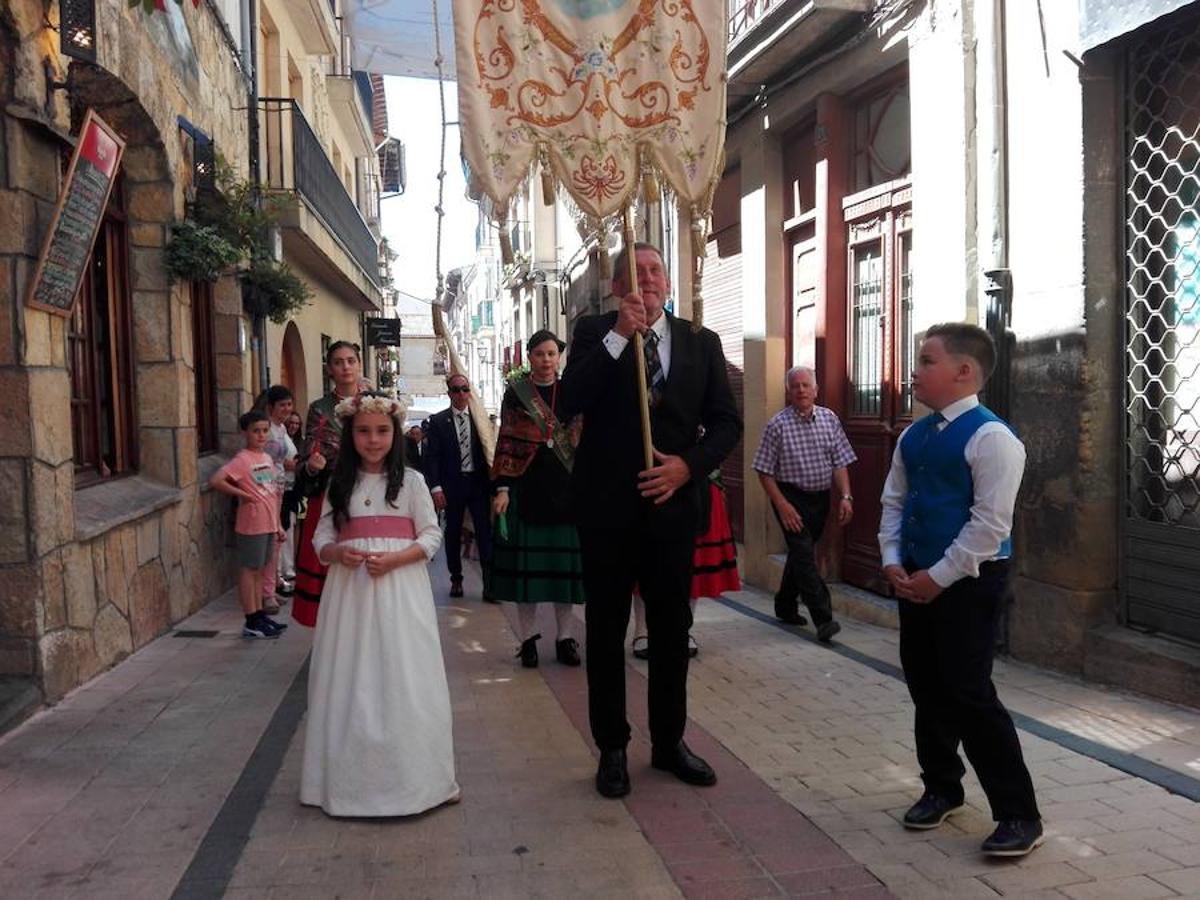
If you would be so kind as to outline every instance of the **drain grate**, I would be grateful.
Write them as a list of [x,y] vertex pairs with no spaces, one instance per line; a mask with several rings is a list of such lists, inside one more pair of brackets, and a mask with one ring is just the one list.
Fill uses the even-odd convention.
[[177,638],[215,638],[220,632],[216,630],[176,630],[172,635]]

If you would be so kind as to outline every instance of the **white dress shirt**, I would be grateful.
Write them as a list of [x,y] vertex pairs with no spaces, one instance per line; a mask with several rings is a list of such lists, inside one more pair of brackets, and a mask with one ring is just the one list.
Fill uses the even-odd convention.
[[[663,312],[649,328],[658,335],[658,354],[662,368],[664,381],[669,375],[671,352],[671,332],[667,315]],[[618,359],[631,339],[619,335],[615,330],[610,330],[603,339],[604,345],[614,359]]]
[[[976,430],[964,446],[964,457],[972,475],[974,498],[969,519],[940,560],[927,570],[933,581],[944,589],[962,578],[978,576],[981,563],[998,559],[1001,545],[1011,533],[1014,506],[1023,475],[1026,457],[1025,447],[1004,423],[988,421]],[[908,481],[900,446],[907,432],[906,428],[896,447],[881,499],[882,513],[878,537],[883,566],[902,565],[901,532],[904,504],[908,491]],[[958,417],[979,405],[978,397],[971,395],[940,410],[946,421],[938,426],[939,432]]]

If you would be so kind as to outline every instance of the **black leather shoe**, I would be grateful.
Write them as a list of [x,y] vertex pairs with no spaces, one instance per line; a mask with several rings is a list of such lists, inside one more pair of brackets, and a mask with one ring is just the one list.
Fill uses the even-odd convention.
[[953,802],[928,791],[904,814],[903,823],[906,828],[917,830],[927,830],[937,828],[951,815],[956,813],[964,807],[962,801]]
[[822,643],[828,643],[832,641],[833,637],[841,631],[841,625],[836,621],[832,620],[817,627],[817,638]]
[[454,598],[460,598],[464,596],[461,576],[457,578],[451,577],[451,587],[450,585],[449,597]]
[[981,849],[985,855],[1000,857],[1021,857],[1026,855],[1042,843],[1044,838],[1041,820],[1001,820],[992,835],[983,842]]
[[578,644],[576,640],[572,638],[565,638],[567,639],[557,640],[555,646],[556,657],[558,662],[564,665],[573,667],[577,667],[581,665],[581,659],[578,650]]
[[807,619],[798,613],[797,603],[793,602],[789,604],[782,601],[776,596],[774,605],[776,618],[785,624],[802,626],[807,624]]
[[690,751],[686,744],[682,740],[674,747],[661,751],[657,748],[652,749],[652,764],[654,768],[670,772],[686,783],[698,786],[710,786],[716,784],[717,775],[707,762]]
[[628,773],[626,753],[625,749],[601,751],[598,769],[595,781],[596,789],[602,796],[610,798],[618,798],[627,795],[630,791],[630,781]]
[[540,633],[532,636],[522,642],[516,656],[520,658],[522,666],[526,668],[538,668],[539,660],[536,643],[541,636]]

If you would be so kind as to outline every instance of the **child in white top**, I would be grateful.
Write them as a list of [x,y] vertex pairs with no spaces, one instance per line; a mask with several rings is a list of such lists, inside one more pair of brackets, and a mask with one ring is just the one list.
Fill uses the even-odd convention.
[[343,440],[313,543],[319,559],[330,567],[322,594],[312,654],[300,802],[320,806],[330,815],[364,817],[413,815],[460,797],[455,778],[450,701],[427,564],[440,546],[441,534],[429,492],[420,473],[404,466],[404,444],[399,434],[405,407],[385,395],[367,392],[338,404],[335,413],[344,423]]

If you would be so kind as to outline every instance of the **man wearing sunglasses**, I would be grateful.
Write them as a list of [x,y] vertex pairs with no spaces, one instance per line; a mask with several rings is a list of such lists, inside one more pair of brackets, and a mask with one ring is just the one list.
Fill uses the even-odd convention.
[[464,513],[470,511],[481,564],[486,568],[491,559],[491,541],[489,473],[481,440],[470,415],[469,402],[471,389],[468,379],[463,374],[454,374],[446,379],[451,407],[430,417],[425,433],[424,472],[436,509],[446,513],[445,546],[448,568],[451,578],[450,597],[463,597],[461,551]]

